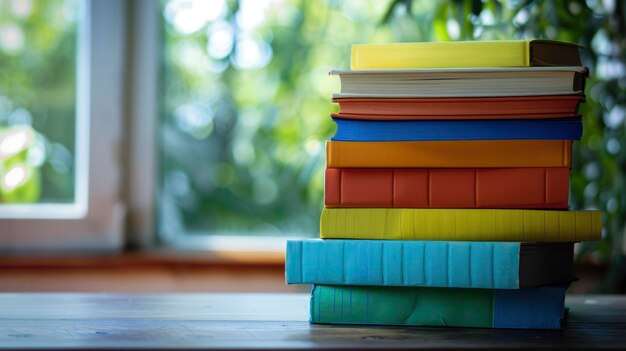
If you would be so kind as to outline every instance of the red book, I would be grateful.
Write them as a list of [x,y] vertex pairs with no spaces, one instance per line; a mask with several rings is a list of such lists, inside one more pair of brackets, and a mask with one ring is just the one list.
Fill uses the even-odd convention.
[[537,168],[478,168],[474,169],[458,168],[429,169],[425,168],[327,168],[325,182],[325,207],[414,208],[483,208],[568,209],[569,167],[539,167]]
[[584,96],[578,95],[558,95],[554,96],[487,97],[445,98],[338,98],[331,100],[339,105],[339,113],[331,115],[336,118],[375,120],[408,120],[431,119],[524,119],[547,118],[565,118],[578,116],[579,103],[584,102]]

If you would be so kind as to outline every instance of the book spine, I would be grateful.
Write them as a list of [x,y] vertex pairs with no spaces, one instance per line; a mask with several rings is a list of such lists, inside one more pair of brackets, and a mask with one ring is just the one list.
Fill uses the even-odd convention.
[[422,116],[432,119],[440,118],[471,119],[539,118],[551,116],[555,118],[572,117],[578,115],[578,103],[584,101],[584,97],[579,95],[561,95],[559,96],[541,96],[493,98],[411,98],[405,99],[381,98],[361,99],[357,98],[351,99],[333,99],[333,102],[339,104],[339,114],[334,115],[339,118],[376,119],[410,119]]
[[476,140],[579,140],[582,135],[582,118],[560,118],[558,119],[519,119],[497,120],[452,120],[448,121],[432,120],[383,121],[340,119],[332,119],[337,125],[337,132],[331,140],[348,141],[401,141]]
[[381,207],[404,208],[525,208],[568,209],[569,169],[564,167],[554,168],[510,168],[456,169],[344,168],[326,168],[325,173],[325,206],[330,207],[354,207],[377,208]]
[[416,141],[394,142],[359,142],[327,141],[326,146],[326,168],[496,168],[519,167],[571,167],[571,149],[572,141],[562,140],[472,140],[470,141]]
[[315,323],[348,324],[439,326],[477,327],[489,328],[493,327],[494,290],[487,289],[410,288],[347,286],[315,285],[313,289],[310,304],[310,322]]
[[557,242],[571,242],[600,240],[602,230],[601,215],[600,211],[560,211],[538,210],[480,209],[406,209],[384,208],[323,208],[320,224],[320,234],[321,238],[347,239],[414,240],[475,241]]
[[402,241],[358,240],[317,240],[288,241],[287,249],[286,279],[288,284],[374,285],[381,286],[475,288],[519,289],[519,243],[469,242]]
[[[339,72],[341,83],[341,92],[332,94],[334,99],[347,98],[452,98],[511,97],[584,94],[585,72],[583,68],[558,68],[550,70],[522,70],[516,69],[486,72],[475,71],[439,72],[435,73],[420,71],[367,71],[367,74],[358,75],[359,71]],[[384,85],[384,89],[379,88]]]
[[385,325],[424,326],[500,328],[546,329],[561,329],[564,315],[564,301],[567,285],[561,285],[514,290],[473,289],[419,288],[314,285],[310,302],[310,322],[315,323]]
[[528,51],[529,41],[462,42],[430,43],[367,44],[353,45],[351,55],[351,70],[378,69],[440,68],[461,67],[517,67],[529,65],[529,55]]

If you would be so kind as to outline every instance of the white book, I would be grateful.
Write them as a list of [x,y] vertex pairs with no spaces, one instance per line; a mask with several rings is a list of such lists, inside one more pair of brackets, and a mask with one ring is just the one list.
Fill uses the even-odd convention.
[[330,75],[339,75],[341,82],[341,89],[340,93],[333,94],[333,98],[405,98],[428,97],[485,97],[518,96],[559,95],[584,94],[584,82],[589,70],[585,67],[513,67],[509,68],[471,68],[425,69],[374,70],[360,70],[356,71],[342,70],[331,70]]

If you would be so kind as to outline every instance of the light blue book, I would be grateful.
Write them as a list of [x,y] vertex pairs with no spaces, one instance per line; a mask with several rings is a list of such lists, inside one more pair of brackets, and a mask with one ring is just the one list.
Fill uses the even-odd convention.
[[361,285],[416,287],[444,287],[500,289],[514,289],[575,281],[573,262],[573,243],[534,243],[488,242],[434,241],[332,240],[311,239],[287,241],[286,272],[286,284]]

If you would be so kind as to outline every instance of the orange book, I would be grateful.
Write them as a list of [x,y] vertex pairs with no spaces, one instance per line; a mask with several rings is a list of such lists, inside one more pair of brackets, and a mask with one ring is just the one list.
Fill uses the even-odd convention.
[[416,168],[327,168],[325,175],[325,207],[404,208],[483,208],[568,209],[569,167],[558,167],[552,168],[538,167],[536,168],[448,168],[438,169]]
[[572,141],[568,140],[463,140],[461,141],[413,141],[391,142],[362,142],[328,141],[326,145],[326,168],[495,168],[518,167],[571,167],[571,151]]
[[553,96],[492,97],[442,98],[338,98],[331,100],[339,105],[339,113],[332,114],[332,117],[339,118],[369,120],[409,120],[432,119],[526,119],[549,118],[565,118],[578,116],[579,104],[586,99],[581,95],[557,95]]

